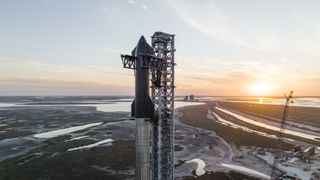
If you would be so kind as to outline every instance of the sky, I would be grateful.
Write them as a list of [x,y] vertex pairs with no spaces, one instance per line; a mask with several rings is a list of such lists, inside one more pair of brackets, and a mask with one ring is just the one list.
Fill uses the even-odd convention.
[[0,0],[0,96],[17,95],[134,95],[134,74],[131,70],[123,69],[120,54],[129,54],[143,34],[149,43],[153,32],[160,31],[175,34],[176,60],[176,95],[183,95],[187,94],[221,96],[265,96],[270,95],[279,96],[293,89],[294,95],[305,96],[320,96],[320,0],[240,0],[95,0]]

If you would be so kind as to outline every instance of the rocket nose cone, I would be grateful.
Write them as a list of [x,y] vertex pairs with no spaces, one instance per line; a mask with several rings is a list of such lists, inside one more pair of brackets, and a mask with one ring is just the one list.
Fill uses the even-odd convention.
[[141,36],[136,47],[141,47],[150,46],[147,42],[144,36]]
[[144,42],[146,42],[146,40],[144,36],[142,35],[139,40],[139,43]]
[[132,55],[138,56],[136,55],[140,54],[146,54],[153,55],[154,53],[153,49],[147,42],[144,36],[141,36],[138,43],[134,49],[133,48]]

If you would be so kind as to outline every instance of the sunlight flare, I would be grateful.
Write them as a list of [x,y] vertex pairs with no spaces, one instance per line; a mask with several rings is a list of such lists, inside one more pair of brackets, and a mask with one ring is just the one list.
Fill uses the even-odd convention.
[[267,83],[255,83],[248,86],[248,88],[249,93],[253,94],[251,95],[263,96],[270,95],[273,91],[275,87],[274,85]]

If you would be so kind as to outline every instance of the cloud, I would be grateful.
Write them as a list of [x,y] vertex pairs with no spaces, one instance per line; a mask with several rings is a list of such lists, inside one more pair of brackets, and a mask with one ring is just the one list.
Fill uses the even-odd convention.
[[188,74],[180,75],[176,77],[177,91],[179,95],[194,93],[192,94],[211,95],[242,95],[247,94],[247,86],[252,82],[256,80],[256,77],[252,75],[247,73],[234,71],[234,72],[223,73],[219,74],[210,73],[204,74]]
[[121,12],[119,8],[115,6],[107,6],[109,5],[102,7],[102,11],[105,16],[108,20],[112,20],[120,16],[121,14]]
[[[58,89],[58,87],[63,90],[62,86],[67,88],[69,84],[76,87],[87,89],[99,89],[99,87],[122,87],[123,89],[132,90],[133,84],[133,71],[127,71],[122,68],[121,62],[119,62],[119,68],[113,68],[113,67],[95,64],[62,64],[46,63],[36,60],[15,60],[11,61],[0,61],[1,71],[0,82],[0,86],[5,89],[7,87],[12,87],[12,85],[20,88],[24,86],[28,87],[35,86],[34,90],[37,91],[37,87],[48,87],[50,84]],[[107,93],[111,91],[112,89],[105,88]]]
[[143,4],[142,9],[147,10],[148,8],[148,6],[144,5]]
[[234,32],[240,28],[236,29],[231,25],[229,21],[231,20],[224,12],[219,9],[214,1],[206,1],[199,3],[198,1],[190,0],[179,0],[173,1],[167,0],[166,2],[173,8],[182,20],[186,22],[192,27],[197,30],[204,33],[210,37],[219,40],[247,47],[255,47],[249,41],[245,39],[238,32]]
[[126,1],[130,4],[135,4],[135,1],[131,0]]
[[65,64],[49,63],[34,59],[21,59],[0,57],[0,65],[1,69],[0,74],[0,96],[3,95],[129,95],[133,94],[134,88],[134,72],[123,68],[120,60],[116,68],[107,65],[95,64],[88,62],[88,64]]
[[[316,54],[320,57],[318,49],[318,42],[320,41],[319,24],[320,15],[316,12],[297,13],[283,13],[280,7],[287,8],[287,3],[276,3],[276,4],[260,2],[240,5],[236,3],[229,4],[224,1],[205,0],[201,1],[195,0],[166,0],[165,2],[170,6],[179,17],[193,28],[205,34],[213,39],[221,41],[226,43],[257,50],[270,51],[275,52],[279,51],[288,53],[290,52],[313,55]],[[293,9],[300,12],[301,10],[299,6],[289,6]],[[252,6],[249,10],[248,5]]]
[[318,77],[304,78],[306,77],[299,77],[301,78],[297,78],[290,81],[282,81],[281,83],[281,87],[278,88],[278,92],[281,93],[286,93],[290,91],[291,90],[293,90],[294,94],[294,96],[319,96],[320,88],[320,78]]
[[182,94],[197,93],[205,95],[250,95],[248,91],[248,86],[255,83],[265,83],[273,85],[273,95],[279,95],[291,89],[300,89],[299,91],[311,94],[311,89],[317,89],[313,91],[313,95],[317,95],[316,90],[320,91],[319,86],[311,83],[307,83],[308,85],[301,86],[304,82],[299,80],[303,77],[308,77],[313,74],[313,79],[320,77],[319,71],[311,72],[310,64],[306,64],[306,62],[301,62],[295,60],[282,57],[273,58],[267,57],[258,59],[253,57],[237,58],[238,57],[228,58],[219,58],[200,56],[185,56],[177,53],[176,58],[178,65],[176,68],[176,73],[177,93]]
[[[205,95],[250,95],[246,87],[256,82],[265,82],[275,86],[279,85],[274,95],[279,95],[292,89],[296,94],[303,95],[319,95],[320,89],[319,73],[313,74],[305,71],[305,67],[300,64],[290,63],[292,60],[284,58],[278,58],[277,64],[265,63],[248,59],[222,59],[211,57],[207,57],[187,56],[177,55],[176,62],[177,62],[175,79],[177,88],[176,91],[178,95],[190,94]],[[0,95],[17,94],[27,95],[48,94],[70,94],[74,91],[75,94],[133,94],[134,88],[134,72],[132,71],[123,69],[120,61],[116,68],[98,64],[64,64],[48,63],[33,59],[26,60],[0,57],[1,76],[0,77]],[[299,71],[302,67],[303,72]]]
[[2,88],[0,90],[0,94],[5,95],[109,95],[123,95],[132,94],[131,89],[125,86],[110,84],[101,84],[93,82],[88,82],[73,80],[74,81],[66,80],[61,80],[38,78],[0,78],[0,83]]
[[178,65],[176,69],[177,74],[185,72],[202,75],[211,74],[219,75],[224,73],[237,71],[240,72],[244,72],[250,74],[254,74],[258,78],[265,81],[276,81],[282,79],[289,80],[310,75],[320,76],[319,71],[314,67],[314,63],[310,63],[305,60],[302,62],[300,58],[292,59],[294,58],[276,57],[240,57],[218,58],[202,56],[186,56],[179,54],[175,56],[177,61]]
[[240,70],[244,71],[249,70],[249,71],[258,67],[261,66],[261,62],[260,62],[255,59],[243,59],[239,58],[227,59],[221,59],[212,57],[200,56],[190,56],[176,55],[176,62],[181,62],[177,68],[180,69],[184,68],[184,71],[203,72],[213,72],[218,73],[222,72],[235,71],[235,70],[240,71]]

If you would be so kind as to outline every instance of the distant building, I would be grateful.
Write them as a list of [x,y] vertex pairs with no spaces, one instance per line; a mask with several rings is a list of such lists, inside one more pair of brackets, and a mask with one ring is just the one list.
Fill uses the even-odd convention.
[[260,155],[265,155],[266,153],[265,149],[263,148],[258,148],[257,150],[257,154]]
[[190,101],[193,101],[194,99],[194,95],[190,95],[189,98]]
[[188,101],[189,97],[187,96],[185,96],[184,99],[184,101]]

